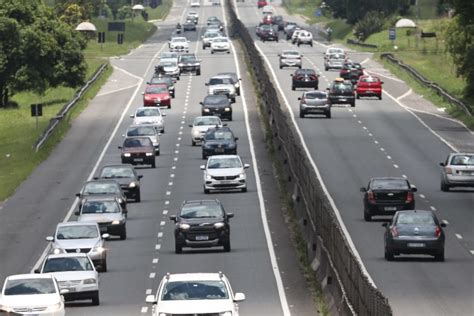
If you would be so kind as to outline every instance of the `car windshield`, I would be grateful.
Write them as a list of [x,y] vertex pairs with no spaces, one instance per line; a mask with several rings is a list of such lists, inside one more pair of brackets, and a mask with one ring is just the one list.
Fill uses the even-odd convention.
[[128,167],[105,167],[104,169],[103,167],[100,177],[103,178],[131,178],[135,177],[134,173],[132,169]]
[[332,48],[334,49],[329,49],[328,52],[328,54],[342,54],[343,52],[343,50],[341,49]]
[[70,271],[93,271],[92,265],[90,261],[87,257],[65,257],[61,258],[51,258],[47,259],[45,263],[43,268],[42,273],[63,272]]
[[313,70],[309,69],[301,69],[296,71],[296,75],[315,75],[315,72]]
[[195,126],[199,126],[216,125],[221,125],[221,122],[219,118],[217,117],[199,117],[195,119],[193,125]]
[[183,206],[180,213],[180,217],[185,218],[218,218],[223,216],[223,212],[221,208],[218,204],[214,203],[207,203],[203,204],[197,203],[190,203]]
[[336,60],[340,60],[345,58],[341,55],[335,54],[336,55],[331,55],[330,54],[329,59]]
[[172,85],[172,79],[168,77],[153,77],[150,81],[151,84],[163,84]]
[[161,113],[159,109],[157,108],[148,108],[144,109],[140,109],[136,111],[135,117],[148,117],[157,116],[161,116]]
[[136,148],[141,147],[152,146],[152,144],[149,138],[126,138],[123,145],[124,148]]
[[178,58],[178,54],[174,52],[162,52],[160,55],[160,59],[171,58]]
[[177,67],[177,62],[173,61],[164,61],[159,63],[159,65],[162,67]]
[[118,184],[113,181],[111,182],[90,182],[85,184],[82,194],[116,194],[120,193],[120,190]]
[[232,82],[230,78],[211,78],[209,81],[209,85],[229,84],[232,84]]
[[405,213],[400,213],[397,218],[396,222],[397,226],[398,224],[405,225],[422,225],[431,226],[435,225],[434,217],[429,214],[419,213],[411,213],[403,214]]
[[450,165],[469,165],[471,166],[474,165],[474,155],[456,155],[452,157]]
[[242,164],[239,158],[210,158],[208,162],[207,168],[210,169],[234,168],[242,168]]
[[228,299],[229,295],[225,283],[222,281],[206,281],[184,281],[168,282],[163,290],[161,299],[164,301],[177,300],[205,300]]
[[117,213],[121,212],[119,207],[115,201],[86,201],[81,208],[82,215],[83,214],[92,214],[113,213]]
[[130,127],[127,132],[127,136],[154,136],[156,135],[156,131],[154,127],[152,126],[136,126],[134,127]]
[[215,131],[207,133],[205,139],[208,140],[233,140],[234,138],[232,133],[228,131]]
[[145,91],[146,94],[158,94],[167,93],[169,92],[167,87],[164,85],[155,85],[153,86],[148,86]]
[[375,179],[371,181],[370,188],[375,190],[379,189],[390,190],[408,190],[409,186],[407,181],[403,179]]
[[90,239],[99,237],[98,228],[94,225],[76,225],[72,226],[65,226],[57,228],[56,238],[57,240],[80,239]]
[[17,295],[24,295],[47,294],[52,294],[57,292],[55,285],[53,280],[49,278],[43,278],[39,279],[18,279],[8,280],[4,290],[4,296]]
[[185,42],[188,41],[184,38],[174,38],[173,37],[172,42]]
[[317,91],[318,92],[309,92],[305,93],[304,98],[307,99],[326,99],[327,97],[326,93]]
[[181,61],[184,62],[196,62],[197,60],[195,56],[189,55],[183,55],[185,56],[181,56]]
[[203,100],[204,105],[209,106],[228,105],[229,103],[227,96],[223,95],[210,95],[212,96],[208,96]]

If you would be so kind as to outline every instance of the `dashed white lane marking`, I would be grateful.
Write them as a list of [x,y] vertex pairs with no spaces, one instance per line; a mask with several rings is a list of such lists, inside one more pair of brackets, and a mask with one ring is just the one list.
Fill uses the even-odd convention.
[[156,273],[153,272],[149,274],[149,278],[151,279],[154,279],[156,277]]
[[407,175],[403,174],[402,173],[402,177],[406,179],[408,178]]
[[179,154],[179,150],[177,150],[176,149],[175,154]]
[[148,313],[148,308],[149,307],[145,306],[141,308],[141,313],[144,314]]
[[396,164],[393,164],[393,167],[397,169],[400,167]]
[[184,133],[181,131],[179,131],[178,134],[181,135]]
[[380,149],[383,153],[385,150],[382,146]]
[[168,210],[163,210],[163,215],[167,215],[168,214]]
[[356,118],[358,116],[355,114],[353,114],[353,117]]
[[437,210],[434,206],[430,206],[430,208],[432,211],[436,211]]
[[152,293],[152,289],[147,289],[146,291],[146,295],[150,295]]
[[174,157],[173,159],[174,161],[178,161],[178,157]]
[[470,250],[471,255],[474,255],[474,250]]
[[165,205],[169,205],[170,203],[170,201],[168,199],[166,202],[165,200]]
[[169,182],[168,184],[169,186],[173,186],[173,182]]
[[362,124],[362,121],[358,120],[358,124]]
[[397,98],[398,102],[399,101],[412,93],[412,89],[410,88],[407,92]]
[[155,246],[155,250],[160,250],[161,248],[161,244],[156,244]]
[[363,126],[363,129],[366,130],[367,130],[367,127]]
[[[184,119],[182,122],[181,120],[181,124],[185,124],[185,123]],[[183,119],[185,118],[184,116]]]
[[158,238],[162,238],[163,236],[163,232],[159,232],[157,236]]
[[462,235],[458,234],[455,234],[456,238],[461,239],[459,240],[463,239]]
[[182,126],[180,126],[180,129],[184,129],[184,127]]
[[387,159],[391,160],[393,158],[389,155],[385,156],[387,157]]
[[374,140],[374,143],[376,144],[380,143],[376,140]]
[[180,144],[178,143],[177,142],[176,147],[180,147]]
[[176,166],[172,166],[172,168],[170,169],[175,170],[176,168]]
[[170,178],[174,178],[175,176],[175,174],[170,174]]
[[420,198],[425,199],[425,196],[423,194],[419,194]]
[[371,137],[374,135],[371,133],[367,134]]
[[[182,119],[185,119],[187,117],[184,115],[183,114]],[[184,124],[184,121],[181,123]]]
[[152,261],[153,264],[157,264],[159,259],[158,258],[154,258]]
[[[177,139],[178,141],[182,141],[180,140],[183,138],[179,137]],[[184,120],[183,123],[184,125]]]
[[160,224],[160,226],[163,226],[167,223],[165,221],[161,221]]

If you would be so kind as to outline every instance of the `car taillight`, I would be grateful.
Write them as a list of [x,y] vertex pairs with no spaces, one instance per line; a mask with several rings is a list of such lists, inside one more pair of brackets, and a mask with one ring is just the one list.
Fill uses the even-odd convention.
[[398,237],[399,233],[396,227],[397,226],[392,226],[390,230],[391,230],[392,237]]
[[413,202],[414,198],[414,196],[413,192],[408,192],[406,198],[406,203],[410,203]]
[[367,193],[368,195],[368,202],[371,203],[375,203],[375,197],[373,192],[369,192]]
[[298,80],[302,80],[305,78],[302,76],[297,76],[296,79]]
[[445,169],[445,173],[448,174],[452,174],[452,168],[448,167],[443,168]]
[[441,228],[438,226],[436,226],[435,229],[435,237],[440,237],[441,233]]
[[315,76],[310,76],[310,79],[313,80],[317,80],[317,77]]

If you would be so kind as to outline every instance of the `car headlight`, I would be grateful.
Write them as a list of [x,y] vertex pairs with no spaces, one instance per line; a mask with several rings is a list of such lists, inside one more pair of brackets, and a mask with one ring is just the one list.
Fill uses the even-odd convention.
[[206,175],[205,179],[206,177],[206,180],[212,180],[212,177],[210,175]]
[[52,251],[53,254],[58,254],[65,253],[65,250],[60,248],[54,248]]
[[61,310],[63,306],[63,303],[61,302],[59,302],[53,305],[48,307],[48,311],[51,311],[52,312]]
[[219,312],[219,316],[232,316],[232,312],[231,311],[228,311],[220,313]]
[[135,182],[131,182],[129,185],[130,188],[135,188],[137,186]]
[[228,107],[227,107],[223,110],[226,112],[230,112],[231,109]]
[[93,252],[97,252],[101,253],[105,251],[105,250],[106,249],[101,246],[97,246],[93,248],[92,251]]
[[146,153],[147,158],[149,156],[153,156],[153,153]]
[[219,229],[224,227],[224,223],[222,222],[217,222],[219,223],[215,223],[214,226],[216,229]]
[[210,109],[206,108],[205,107],[204,112],[210,112]]
[[190,225],[189,224],[181,223],[180,222],[179,227],[180,229],[185,230],[189,229],[190,227]]
[[97,280],[93,278],[88,278],[90,279],[86,279],[82,282],[85,284],[96,284],[97,282]]
[[13,312],[13,308],[10,307],[6,305],[1,305],[0,303],[0,311],[2,311],[3,313],[3,311],[8,313]]
[[112,220],[112,225],[118,225],[122,222],[119,220],[114,220],[113,222]]
[[130,157],[132,155],[129,153],[124,153],[125,158],[126,157]]
[[193,129],[192,134],[194,137],[199,137],[201,134],[199,130],[194,130]]
[[247,176],[246,175],[245,173],[241,173],[239,176],[239,178],[243,179]]

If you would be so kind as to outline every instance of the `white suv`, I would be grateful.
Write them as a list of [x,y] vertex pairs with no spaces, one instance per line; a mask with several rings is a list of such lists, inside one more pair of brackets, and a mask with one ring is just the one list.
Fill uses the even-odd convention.
[[171,315],[194,315],[199,314],[226,315],[239,316],[237,303],[246,299],[244,293],[235,293],[233,292],[229,281],[223,273],[194,273],[166,274],[163,278],[160,284],[156,295],[148,295],[145,302],[154,304],[152,316]]
[[296,41],[298,47],[299,46],[302,44],[306,44],[311,46],[312,48],[313,44],[313,38],[311,33],[307,31],[303,31],[298,33]]

